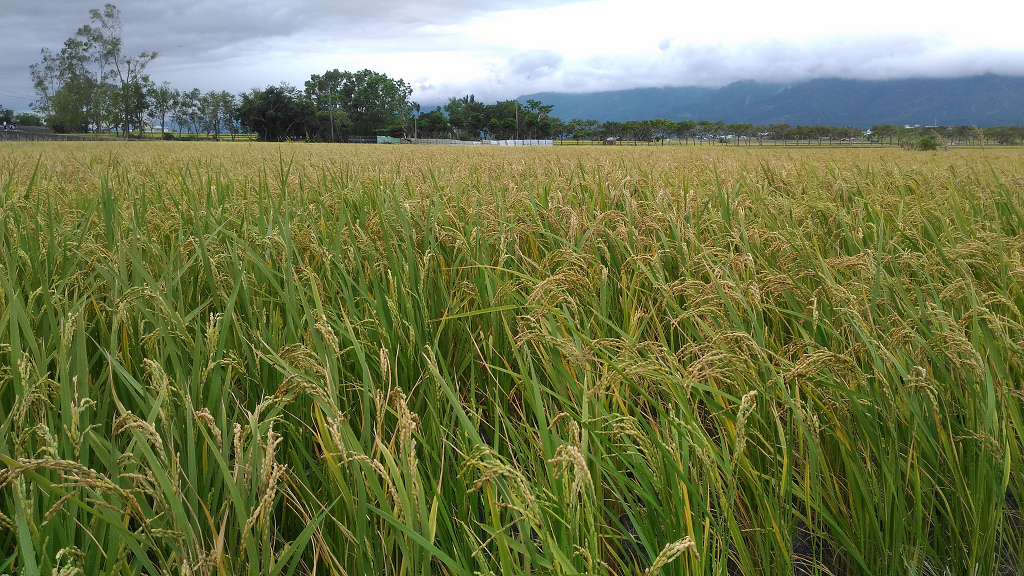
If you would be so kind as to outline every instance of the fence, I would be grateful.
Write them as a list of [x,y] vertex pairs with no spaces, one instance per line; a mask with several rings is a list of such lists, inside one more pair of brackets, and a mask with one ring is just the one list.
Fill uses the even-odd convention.
[[0,141],[87,141],[110,140],[108,141],[121,140],[118,138],[92,136],[84,135],[74,135],[54,134],[39,128],[27,127],[14,130],[0,130]]
[[[451,139],[422,139],[398,138],[383,136],[349,136],[346,140],[350,143],[373,144],[419,144],[442,145],[464,145],[477,146],[481,145],[518,147],[525,146],[554,146],[553,140],[540,140],[532,139],[467,141]],[[0,130],[0,140],[45,141],[125,141],[122,137],[53,134],[45,129],[32,127],[15,130]],[[140,140],[135,136],[131,136],[130,140]],[[154,140],[154,138],[143,138],[143,140]]]
[[497,140],[467,141],[448,139],[403,139],[403,143],[407,141],[413,144],[453,145],[482,145],[505,146],[553,146],[553,140]]

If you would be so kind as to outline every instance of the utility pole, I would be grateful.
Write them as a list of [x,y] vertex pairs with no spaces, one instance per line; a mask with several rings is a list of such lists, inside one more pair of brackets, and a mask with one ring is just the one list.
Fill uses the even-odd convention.
[[515,101],[516,105],[515,107],[516,117],[516,140],[520,139],[519,124],[519,101],[517,100]]
[[331,133],[331,141],[333,144],[336,140],[335,137],[334,120],[333,116],[334,110],[333,87],[329,85],[329,99],[330,111]]

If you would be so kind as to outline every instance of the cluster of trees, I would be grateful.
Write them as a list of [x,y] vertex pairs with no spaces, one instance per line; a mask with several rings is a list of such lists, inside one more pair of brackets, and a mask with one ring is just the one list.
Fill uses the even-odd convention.
[[21,126],[41,126],[43,123],[43,118],[33,113],[17,113],[13,110],[0,105],[0,122],[5,122],[8,124],[15,124]]
[[992,143],[1003,145],[1014,145],[1024,142],[1024,126],[1002,126],[990,127],[982,129],[976,126],[919,126],[911,127],[882,124],[871,127],[870,140],[881,142],[886,141],[906,146],[913,146],[924,138],[932,138],[939,142],[968,145]]
[[786,145],[821,145],[826,141],[831,144],[863,140],[871,143],[918,147],[922,139],[930,138],[937,142],[968,145],[990,143],[1009,145],[1024,143],[1024,127],[1016,126],[993,127],[982,129],[975,126],[927,127],[914,127],[879,124],[866,131],[860,128],[816,125],[794,126],[783,124],[758,125],[747,123],[726,123],[719,121],[675,121],[664,119],[622,122],[587,120],[576,119],[566,122],[554,119],[556,139],[586,141],[602,140],[610,138],[635,142],[665,142],[673,138],[686,145],[692,140],[696,143],[749,145],[755,142],[762,144],[765,139]]
[[524,104],[516,100],[501,101],[488,105],[475,99],[475,95],[467,95],[461,98],[451,98],[444,106],[428,112],[420,112],[417,104],[413,134],[418,137],[435,138],[472,139],[486,138],[495,139],[552,139],[562,133],[561,122],[550,115],[554,105],[546,105],[539,101],[530,99]]
[[156,124],[163,129],[170,120],[189,133],[237,134],[241,128],[237,115],[237,98],[228,92],[214,91],[203,93],[199,90],[183,91],[172,88],[168,83],[156,85],[145,72],[147,65],[158,56],[156,52],[143,52],[136,56],[128,56],[123,53],[122,28],[119,10],[111,3],[101,9],[90,10],[91,21],[66,40],[60,52],[42,49],[42,61],[31,66],[31,75],[38,98],[33,106],[48,126],[56,132],[118,131],[126,136],[133,130],[141,131]]
[[170,121],[187,134],[205,133],[216,138],[226,133],[233,136],[242,131],[255,132],[264,140],[304,139],[314,141],[344,141],[350,133],[370,135],[403,135],[407,126],[415,124],[409,99],[413,90],[407,83],[370,70],[352,72],[333,70],[321,75],[313,75],[303,91],[284,84],[237,95],[222,91],[178,90],[165,82],[158,85],[144,71],[158,54],[150,51],[131,57],[124,53],[119,9],[108,3],[103,9],[90,10],[90,23],[80,27],[72,37],[67,39],[59,52],[42,49],[42,60],[29,68],[38,98],[32,105],[49,127],[61,133],[117,131],[127,137],[130,132],[159,126],[162,132]]
[[382,73],[366,70],[356,72],[342,71],[335,69],[321,75],[315,74],[306,82],[304,91],[287,84],[252,90],[240,96],[236,116],[243,127],[257,134],[261,140],[278,141],[293,139],[322,142],[346,142],[350,135],[369,136],[402,136],[413,122],[410,116],[413,106],[409,99],[413,89],[401,79],[393,79]]
[[803,126],[792,127],[788,124],[757,125],[749,123],[727,123],[720,121],[694,120],[674,121],[666,119],[620,122],[612,121],[601,123],[595,120],[574,119],[569,122],[558,122],[558,138],[567,140],[584,141],[602,140],[610,138],[638,142],[665,142],[670,139],[676,139],[686,145],[692,140],[698,144],[735,143],[745,142],[749,145],[753,140],[762,145],[764,140],[782,140],[784,144],[817,141],[820,145],[825,138],[831,143],[838,141],[851,141],[863,135],[863,130],[855,127]]
[[42,61],[31,66],[31,76],[39,98],[34,107],[46,118],[47,124],[57,131],[66,132],[84,131],[91,127],[114,126],[126,132],[143,124],[148,77],[144,74],[146,67],[158,55],[154,52],[144,52],[134,56],[124,54],[122,47],[120,12],[113,4],[106,4],[103,10],[90,10],[91,23],[80,27],[75,35],[66,40],[61,50],[57,54],[44,47]]

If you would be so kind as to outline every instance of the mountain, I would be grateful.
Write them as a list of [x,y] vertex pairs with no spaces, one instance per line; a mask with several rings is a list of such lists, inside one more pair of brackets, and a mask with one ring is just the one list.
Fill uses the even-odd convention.
[[729,123],[747,122],[757,124],[825,125],[869,127],[876,124],[965,125],[989,126],[1004,125],[1024,125],[1024,77],[985,75],[972,77],[943,79],[925,78],[874,81],[835,79],[817,79],[795,84],[777,84],[741,81],[717,89],[690,87],[645,88],[619,91],[577,94],[565,93],[540,93],[519,97],[520,102],[533,99],[555,106],[552,115],[566,120],[575,118],[618,121],[666,118],[673,120],[719,120]]

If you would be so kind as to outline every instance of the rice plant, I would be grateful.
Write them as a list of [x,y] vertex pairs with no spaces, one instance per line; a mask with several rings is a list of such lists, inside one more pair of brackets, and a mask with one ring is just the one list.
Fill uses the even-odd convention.
[[924,155],[902,151],[539,149],[89,143],[3,145],[0,169],[0,574],[299,574],[906,575],[1024,575],[1024,353],[1024,158],[1011,149]]

